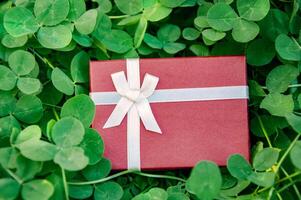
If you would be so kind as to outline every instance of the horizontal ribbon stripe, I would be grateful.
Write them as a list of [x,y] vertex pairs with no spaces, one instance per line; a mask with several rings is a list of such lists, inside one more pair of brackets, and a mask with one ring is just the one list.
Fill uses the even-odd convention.
[[[173,89],[161,89],[155,90],[153,94],[146,99],[151,103],[179,102],[196,101],[222,100],[239,99],[248,99],[248,86],[225,86],[221,87],[209,87],[195,88]],[[121,97],[117,92],[93,92],[89,94],[96,105],[114,105],[118,103]]]

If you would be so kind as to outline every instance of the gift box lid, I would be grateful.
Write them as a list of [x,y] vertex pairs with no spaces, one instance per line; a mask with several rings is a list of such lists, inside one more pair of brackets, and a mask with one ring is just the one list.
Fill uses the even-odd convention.
[[[229,155],[239,153],[249,160],[249,139],[247,106],[248,102],[247,98],[242,99],[233,99],[198,101],[170,102],[150,103],[152,111],[162,131],[162,135],[145,130],[143,125],[140,126],[140,156],[142,169],[162,169],[185,168],[194,166],[199,160],[210,160],[215,162],[220,165],[225,165]],[[140,76],[141,84],[146,72],[160,78],[159,82],[156,89],[203,88],[233,86],[247,86],[247,81],[245,56],[221,56],[219,57],[196,57],[174,58],[162,58],[140,59]],[[124,118],[120,126],[104,129],[102,128],[116,105],[97,105],[95,119],[92,126],[99,131],[105,143],[105,156],[111,160],[113,169],[127,169],[127,118]],[[111,74],[121,71],[126,71],[126,60],[107,60],[105,61],[92,61],[90,64],[90,81],[91,93],[116,91],[111,78]]]

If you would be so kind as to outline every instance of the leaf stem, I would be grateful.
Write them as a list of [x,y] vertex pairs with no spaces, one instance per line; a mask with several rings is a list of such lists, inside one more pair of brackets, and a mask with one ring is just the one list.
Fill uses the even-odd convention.
[[[292,84],[288,86],[288,88],[292,88],[301,87],[301,84]],[[269,89],[265,86],[261,86],[262,89]]]
[[93,37],[95,46],[101,50],[105,55],[107,58],[110,58],[110,56],[107,51],[107,50],[104,46],[97,38]]
[[120,172],[102,179],[92,181],[82,182],[68,182],[69,185],[88,185],[101,183],[118,177],[124,175],[131,173],[142,176],[154,178],[163,178],[176,180],[184,182],[186,182],[187,181],[181,178],[167,175],[159,175],[155,174],[143,173],[139,171],[135,170],[126,170],[121,172]]
[[278,190],[279,194],[280,193],[285,190],[291,186],[296,184],[296,183],[301,181],[300,179],[298,180],[296,180],[293,182],[283,186],[283,187]]
[[299,48],[300,50],[301,48],[301,46],[300,45],[295,38],[291,37],[291,38]]
[[273,193],[275,189],[276,188],[272,187],[271,188],[268,192],[267,200],[271,200],[273,196]]
[[288,175],[288,176],[277,181],[277,184],[287,180],[289,179],[293,179],[291,178],[301,175],[301,171],[297,172],[296,172],[290,175]]
[[279,8],[278,7],[273,1],[274,0],[270,0],[271,6],[272,4],[275,8]]
[[[289,177],[289,175],[286,170],[282,167],[281,168],[281,169],[285,176],[289,178],[288,179],[290,182],[291,183],[295,183],[294,182],[291,177]],[[300,198],[301,200],[301,196],[299,191],[296,185],[294,184],[293,185],[293,189],[294,189],[296,194],[299,200]]]
[[276,174],[278,172],[280,167],[291,150],[295,144],[298,140],[301,134],[297,133],[297,135],[290,145],[285,152],[276,166],[275,171]]
[[293,84],[288,86],[290,88],[298,87],[301,87],[301,84]]
[[65,196],[66,200],[70,200],[69,199],[68,184],[67,184],[65,172],[63,168],[61,168],[62,175],[64,188]]
[[21,185],[23,182],[22,180],[9,169],[3,167],[4,170],[13,178]]
[[264,126],[260,116],[255,112],[254,113],[258,119],[259,123],[261,128],[268,143],[269,147],[273,148],[272,147],[272,144],[269,138],[266,130]]
[[50,80],[47,81],[42,84],[44,86],[50,82],[52,81]]
[[48,65],[51,69],[54,69],[55,67],[53,65],[47,58],[43,57],[33,49],[30,48],[29,50],[35,55],[43,62]]
[[42,104],[44,105],[55,108],[59,109],[63,108],[61,107],[56,105],[44,103]]
[[117,19],[129,17],[132,15],[121,15],[119,16],[109,16],[110,19]]
[[134,170],[126,170],[121,172],[120,172],[110,176],[100,179],[92,181],[82,182],[68,182],[69,185],[88,185],[101,183],[107,181],[118,177],[124,175],[134,172]]
[[162,178],[175,180],[183,182],[186,182],[186,180],[178,177],[166,175],[149,174],[148,173],[138,172],[132,172],[135,174],[142,176],[154,178]]
[[299,115],[301,115],[301,113],[296,111],[294,111],[294,114]]
[[57,112],[55,108],[52,108],[53,113],[57,121],[61,120],[60,119]]
[[281,196],[279,191],[276,191],[276,196],[277,196],[279,200],[283,200],[283,198]]

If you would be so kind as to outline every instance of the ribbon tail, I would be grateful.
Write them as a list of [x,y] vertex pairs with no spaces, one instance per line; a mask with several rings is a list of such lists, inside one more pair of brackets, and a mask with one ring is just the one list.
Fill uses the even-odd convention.
[[110,116],[103,127],[105,130],[105,128],[109,128],[117,126],[119,126],[127,113],[129,111],[133,104],[134,103],[127,99],[122,97],[118,103],[117,104]]
[[137,110],[135,106],[132,106],[128,113],[127,117],[128,121],[127,126],[127,164],[128,169],[134,169],[139,171],[141,170],[140,151],[140,118]]
[[147,130],[162,134],[162,132],[154,116],[149,103],[146,98],[140,101],[140,102],[135,104],[138,111],[138,113],[146,129]]

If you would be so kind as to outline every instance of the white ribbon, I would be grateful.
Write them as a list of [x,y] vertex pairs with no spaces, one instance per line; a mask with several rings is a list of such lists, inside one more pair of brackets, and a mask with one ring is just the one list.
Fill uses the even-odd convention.
[[127,75],[127,80],[123,71],[115,73],[111,75],[113,82],[117,92],[93,92],[89,94],[96,105],[112,105],[117,104],[110,116],[106,122],[103,128],[107,128],[119,126],[126,114],[128,118],[127,129],[127,157],[128,169],[141,169],[140,152],[140,119],[147,130],[162,134],[161,130],[153,114],[149,103],[172,102],[198,101],[211,100],[240,99],[248,99],[248,86],[228,86],[218,87],[196,88],[172,89],[167,89],[155,90],[159,80],[159,78],[149,74],[145,75],[141,89],[140,84],[139,59],[126,59]]
[[136,169],[140,170],[140,122],[139,117],[147,130],[152,131],[157,133],[161,133],[161,130],[153,114],[147,98],[153,94],[160,78],[147,74],[145,76],[142,85],[140,89],[140,74],[139,59],[127,59],[127,68],[128,82],[126,79],[125,75],[123,71],[115,73],[111,75],[113,82],[117,92],[121,97],[113,111],[108,119],[105,124],[103,128],[108,128],[112,127],[119,126],[126,114],[128,114],[127,133],[127,147],[128,169]]
[[[194,88],[172,89],[161,89],[155,90],[151,96],[147,98],[150,104],[151,103],[177,102],[198,101],[221,100],[240,99],[244,99],[248,98],[248,86],[223,86],[221,87],[214,87]],[[113,105],[117,104],[120,99],[120,95],[116,92],[91,92],[90,95],[96,105]]]

